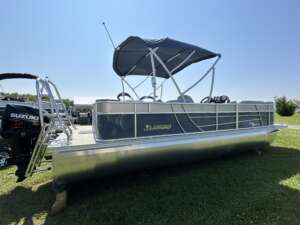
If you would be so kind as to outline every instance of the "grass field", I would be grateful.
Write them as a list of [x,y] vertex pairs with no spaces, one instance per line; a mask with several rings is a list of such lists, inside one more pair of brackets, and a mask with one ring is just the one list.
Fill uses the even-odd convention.
[[[218,224],[222,225],[239,224],[300,224],[300,130],[286,129],[279,134],[271,146],[266,149],[262,155],[252,152],[225,157],[219,159],[202,161],[198,163],[159,170],[146,170],[134,174],[86,183],[71,189],[68,201],[68,208],[62,213],[56,216],[49,215],[48,211],[54,200],[54,194],[51,188],[51,172],[38,174],[21,184],[15,184],[15,177],[9,174],[14,172],[14,168],[0,170],[0,224],[95,224],[116,225],[121,224],[138,225],[151,224],[155,225],[166,224],[170,225],[183,224]],[[49,182],[37,188],[35,185],[43,182]]]
[[284,117],[280,116],[277,114],[275,116],[275,122],[278,123],[284,123],[290,125],[300,125],[300,113],[296,113],[292,116],[288,117]]

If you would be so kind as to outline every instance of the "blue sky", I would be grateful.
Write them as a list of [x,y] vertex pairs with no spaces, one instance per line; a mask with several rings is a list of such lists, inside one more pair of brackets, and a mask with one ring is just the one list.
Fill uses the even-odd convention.
[[[116,44],[122,42],[127,36],[134,35],[151,38],[169,37],[198,45],[202,47],[222,54],[222,58],[217,67],[215,95],[227,94],[233,99],[255,99],[272,100],[273,96],[285,95],[291,98],[300,98],[300,1],[251,0],[247,1],[238,0],[182,1],[144,1],[140,0],[116,1],[58,1],[20,1],[8,0],[0,2],[0,72],[25,72],[47,76],[56,83],[65,97],[82,96],[116,96],[121,90],[120,82],[112,68],[112,61],[113,49],[101,25],[101,21],[106,21]],[[183,88],[194,82],[208,64],[194,65],[175,76],[178,81]],[[2,82],[2,88],[6,91],[18,91],[21,87],[27,92],[34,86],[29,82]],[[198,99],[207,95],[209,79],[190,93]],[[173,98],[177,95],[170,82],[166,87],[164,93],[165,98]],[[142,87],[140,91],[148,90],[148,87]]]

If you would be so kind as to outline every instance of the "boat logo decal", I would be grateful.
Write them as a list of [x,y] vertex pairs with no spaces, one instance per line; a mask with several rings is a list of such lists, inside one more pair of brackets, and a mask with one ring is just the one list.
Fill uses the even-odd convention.
[[15,113],[11,113],[10,116],[12,118],[20,119],[31,120],[37,121],[39,120],[39,116],[32,115],[28,114],[21,114]]
[[170,124],[158,124],[154,125],[146,124],[144,130],[145,131],[147,132],[152,131],[164,130],[168,130],[172,129],[172,125]]

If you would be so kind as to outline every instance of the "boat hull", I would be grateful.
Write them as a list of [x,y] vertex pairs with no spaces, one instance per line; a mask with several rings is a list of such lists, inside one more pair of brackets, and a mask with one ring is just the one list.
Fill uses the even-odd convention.
[[197,134],[181,135],[176,135],[164,137],[159,137],[143,139],[129,140],[107,143],[99,143],[91,145],[86,145],[69,147],[56,149],[52,149],[53,155],[53,165],[55,177],[66,182],[80,181],[88,178],[109,176],[148,167],[158,167],[196,161],[206,158],[211,158],[230,153],[251,150],[256,150],[265,146],[271,142],[278,130],[277,126],[273,125],[264,127],[201,133]]

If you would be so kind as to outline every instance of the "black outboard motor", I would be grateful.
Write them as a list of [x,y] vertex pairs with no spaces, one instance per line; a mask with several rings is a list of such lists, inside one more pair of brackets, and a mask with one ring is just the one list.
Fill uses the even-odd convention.
[[40,132],[41,128],[39,114],[39,110],[35,108],[27,106],[15,105],[7,105],[4,111],[2,118],[2,127],[0,133],[3,138],[8,142],[11,148],[11,157],[8,163],[17,165],[17,170],[15,174],[18,178],[17,183],[25,179],[25,173],[31,157],[32,153]]

